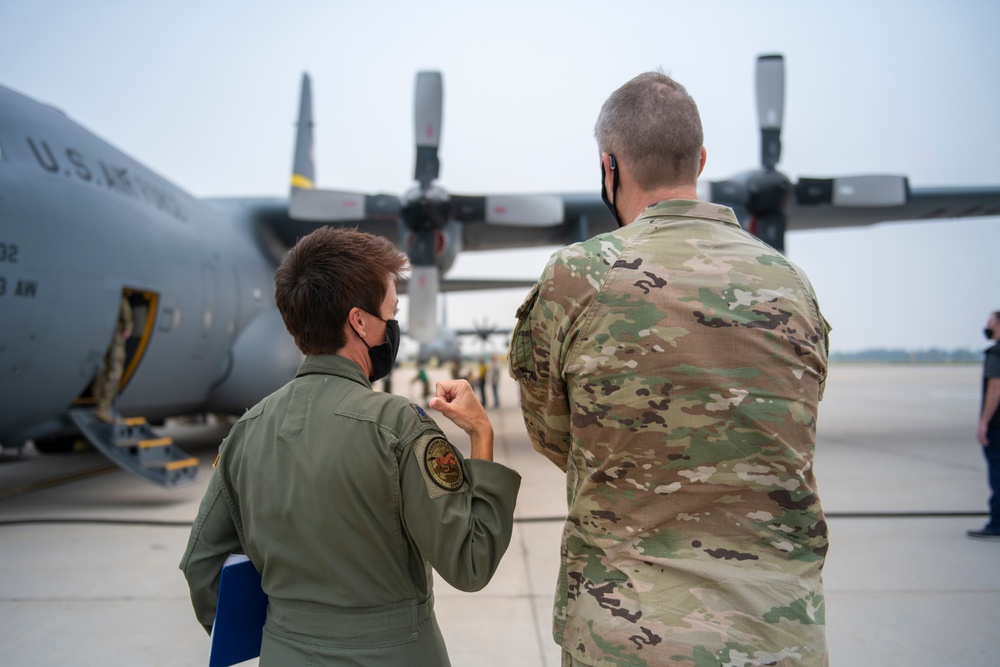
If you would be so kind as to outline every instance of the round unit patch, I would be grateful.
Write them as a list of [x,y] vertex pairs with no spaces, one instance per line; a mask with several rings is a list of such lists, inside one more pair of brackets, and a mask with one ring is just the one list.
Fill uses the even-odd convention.
[[459,489],[464,481],[464,473],[454,448],[445,438],[435,438],[428,444],[424,457],[425,467],[430,477],[437,485],[446,490],[451,491]]

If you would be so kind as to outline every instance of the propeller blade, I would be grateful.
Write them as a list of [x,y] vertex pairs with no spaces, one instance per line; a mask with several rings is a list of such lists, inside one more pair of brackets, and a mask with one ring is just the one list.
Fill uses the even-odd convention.
[[313,159],[313,129],[311,83],[310,77],[305,72],[302,77],[300,104],[297,126],[295,152],[293,162],[292,187],[311,189],[315,183],[315,167]]
[[436,312],[439,288],[439,276],[437,268],[433,266],[412,266],[412,273],[407,285],[407,293],[409,300],[408,334],[420,343],[427,343],[432,341],[436,338],[437,328]]
[[746,183],[740,180],[728,180],[724,181],[713,181],[708,183],[708,191],[706,194],[704,190],[699,191],[699,198],[705,200],[722,205],[735,206],[745,206],[749,200],[749,192]]
[[443,87],[441,72],[424,71],[417,74],[415,94],[415,135],[417,152],[415,171],[415,178],[425,190],[438,177],[440,166],[438,155],[442,125]]
[[758,58],[756,72],[756,90],[759,124],[761,131],[762,166],[766,169],[773,169],[780,160],[781,145],[780,140],[784,100],[785,81],[783,55],[763,55]]
[[801,178],[795,186],[796,203],[803,205],[820,204],[828,203],[838,207],[884,207],[901,206],[907,202],[909,190],[908,180],[905,176],[883,175],[867,175],[825,179],[811,178]]
[[304,189],[292,187],[289,200],[289,217],[296,220],[323,222],[373,220],[391,222],[398,218],[400,211],[400,203],[397,197],[390,195],[375,195],[371,196],[356,192],[313,189]]
[[541,195],[492,195],[486,197],[486,211],[485,222],[493,224],[504,225],[549,226],[561,224],[564,219],[564,206],[562,198],[553,196]]
[[452,207],[452,217],[462,222],[471,223],[485,222],[496,225],[545,227],[561,225],[565,218],[564,202],[561,197],[549,195],[503,195],[469,196],[453,195],[451,199]]

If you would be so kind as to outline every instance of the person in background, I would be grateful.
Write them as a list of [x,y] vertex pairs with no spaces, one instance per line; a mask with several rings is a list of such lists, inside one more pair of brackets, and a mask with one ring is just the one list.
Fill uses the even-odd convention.
[[499,391],[500,367],[500,360],[494,355],[491,359],[489,371],[489,379],[494,399],[494,408],[500,408]]
[[114,333],[97,378],[94,384],[94,395],[97,400],[97,409],[95,414],[100,420],[110,423],[114,421],[114,402],[118,392],[125,365],[126,355],[126,342],[131,335],[134,324],[134,314],[127,298],[123,295],[120,300],[120,304]]
[[989,315],[984,332],[985,337],[994,344],[985,350],[980,416],[977,432],[977,440],[982,447],[987,463],[988,480],[991,494],[989,505],[989,521],[982,529],[967,531],[967,536],[975,538],[1000,539],[1000,343],[995,342],[1000,340],[1000,311],[994,311]]
[[430,386],[430,380],[425,367],[423,364],[418,364],[417,369],[417,373],[411,380],[410,385],[416,382],[420,382],[422,401],[423,405],[429,405],[429,401],[431,393]]
[[486,391],[486,387],[488,372],[488,368],[485,357],[480,357],[478,361],[475,381],[481,398],[481,403],[485,408],[488,404]]

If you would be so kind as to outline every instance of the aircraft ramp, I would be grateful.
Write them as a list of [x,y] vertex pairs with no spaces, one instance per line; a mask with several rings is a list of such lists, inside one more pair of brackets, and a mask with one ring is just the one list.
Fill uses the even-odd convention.
[[94,410],[75,409],[70,411],[69,415],[87,441],[118,466],[144,479],[166,487],[172,487],[196,481],[198,477],[198,458],[191,456],[176,446],[171,438],[158,436],[144,417],[126,418],[117,417],[113,423],[106,422],[99,418]]

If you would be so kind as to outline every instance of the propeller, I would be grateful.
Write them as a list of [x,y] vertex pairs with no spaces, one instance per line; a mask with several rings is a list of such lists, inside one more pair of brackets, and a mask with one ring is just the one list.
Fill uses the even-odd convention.
[[498,330],[498,326],[490,322],[488,318],[484,318],[481,323],[473,319],[473,328],[476,336],[485,342],[489,337],[489,336]]
[[787,226],[787,207],[793,196],[797,205],[830,205],[840,207],[878,207],[899,206],[906,203],[909,191],[907,177],[891,175],[874,175],[833,178],[801,178],[794,186],[786,176],[777,170],[781,155],[781,136],[785,90],[785,72],[783,55],[769,54],[758,57],[756,65],[756,99],[761,140],[761,168],[737,175],[727,180],[709,183],[708,197],[711,201],[731,206],[750,231],[779,251],[784,251],[784,236]]
[[562,197],[546,195],[450,195],[435,184],[440,174],[439,150],[441,141],[443,106],[443,85],[441,72],[417,72],[414,96],[414,129],[416,150],[414,172],[415,186],[401,197],[315,188],[315,168],[312,157],[313,133],[310,80],[307,74],[303,76],[297,140],[288,215],[294,219],[321,222],[398,222],[406,232],[402,242],[409,256],[412,272],[407,291],[410,301],[409,334],[421,343],[433,340],[437,332],[437,300],[442,274],[450,268],[461,245],[463,224],[480,224],[540,227],[561,225],[565,217]]

